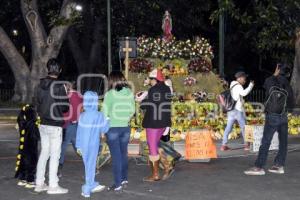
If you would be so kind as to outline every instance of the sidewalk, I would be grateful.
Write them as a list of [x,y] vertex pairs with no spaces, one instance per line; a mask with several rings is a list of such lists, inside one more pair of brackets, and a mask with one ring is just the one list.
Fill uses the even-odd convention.
[[[255,156],[251,155],[243,155],[243,150],[235,150],[227,153],[229,153],[231,157],[224,155],[219,159],[214,159],[207,163],[191,163],[183,161],[176,165],[176,172],[168,181],[150,184],[142,181],[143,177],[149,174],[148,166],[136,163],[134,159],[130,159],[129,168],[129,187],[121,194],[110,193],[106,191],[92,195],[91,199],[106,200],[197,200],[261,200],[295,200],[299,198],[300,192],[299,187],[300,183],[299,162],[300,158],[299,149],[288,154],[286,173],[284,176],[280,175],[268,174],[262,177],[247,177],[242,172],[254,164]],[[17,186],[14,178],[15,158],[17,153],[18,137],[16,130],[11,126],[0,125],[0,192],[1,200],[58,200],[71,200],[83,199],[80,195],[80,189],[83,182],[83,166],[81,160],[76,156],[71,147],[67,150],[66,161],[60,184],[70,190],[70,194],[55,196],[51,196],[44,193],[38,195],[32,191]],[[107,164],[101,169],[100,174],[95,178],[102,184],[109,185],[112,183],[111,164]],[[299,148],[300,138],[290,138],[291,145],[297,145]],[[232,147],[240,147],[240,141],[234,141]],[[269,167],[275,155],[271,154],[268,164]]]

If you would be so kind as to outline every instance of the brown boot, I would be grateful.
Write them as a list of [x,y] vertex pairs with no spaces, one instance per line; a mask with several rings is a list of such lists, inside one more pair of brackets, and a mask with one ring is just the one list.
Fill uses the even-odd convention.
[[162,180],[166,180],[173,174],[175,170],[174,170],[172,162],[171,162],[167,159],[167,155],[164,155],[166,154],[162,151],[159,151],[160,155],[160,161],[162,165],[164,170],[164,174],[162,178]]
[[159,171],[159,156],[157,161],[157,158],[154,162],[153,160],[151,161],[150,159],[150,167],[152,174],[151,176],[143,178],[143,181],[148,182],[153,182],[158,181],[160,180]]

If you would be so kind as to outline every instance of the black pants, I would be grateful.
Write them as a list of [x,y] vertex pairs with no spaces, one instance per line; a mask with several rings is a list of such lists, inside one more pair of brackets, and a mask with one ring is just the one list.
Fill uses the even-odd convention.
[[255,166],[259,168],[263,168],[265,165],[267,160],[269,148],[274,134],[277,130],[278,133],[279,143],[279,150],[275,159],[274,164],[274,165],[279,166],[284,166],[285,164],[287,152],[288,138],[288,119],[286,114],[282,115],[270,114],[266,114],[266,118],[263,135],[262,142],[259,151],[258,157],[255,163]]

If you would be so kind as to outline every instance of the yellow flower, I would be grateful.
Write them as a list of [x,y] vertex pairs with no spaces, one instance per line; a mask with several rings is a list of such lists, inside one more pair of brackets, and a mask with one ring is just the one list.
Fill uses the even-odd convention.
[[21,155],[19,153],[17,156],[17,159],[21,160],[19,159],[21,159]]
[[24,146],[25,145],[20,145],[20,149],[23,150]]
[[21,142],[24,142],[25,140],[24,136],[23,138],[22,136],[20,139]]
[[18,167],[17,168],[16,166],[15,171],[18,171]]
[[17,166],[20,165],[20,161],[17,161],[16,164]]
[[25,129],[21,130],[21,135],[24,135],[25,134],[25,130],[23,130]]

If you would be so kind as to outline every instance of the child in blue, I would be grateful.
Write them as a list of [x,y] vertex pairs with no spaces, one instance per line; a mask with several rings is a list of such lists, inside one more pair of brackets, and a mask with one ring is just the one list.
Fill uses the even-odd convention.
[[96,162],[100,144],[100,134],[103,134],[107,132],[109,128],[109,122],[102,113],[98,111],[99,104],[98,101],[98,95],[94,92],[88,91],[84,93],[83,102],[83,106],[84,112],[80,114],[77,132],[76,142],[76,146],[78,153],[82,155],[83,160],[85,169],[85,183],[82,187],[82,196],[89,198],[91,193],[99,192],[105,189],[105,186],[99,185],[99,183],[95,181]]

